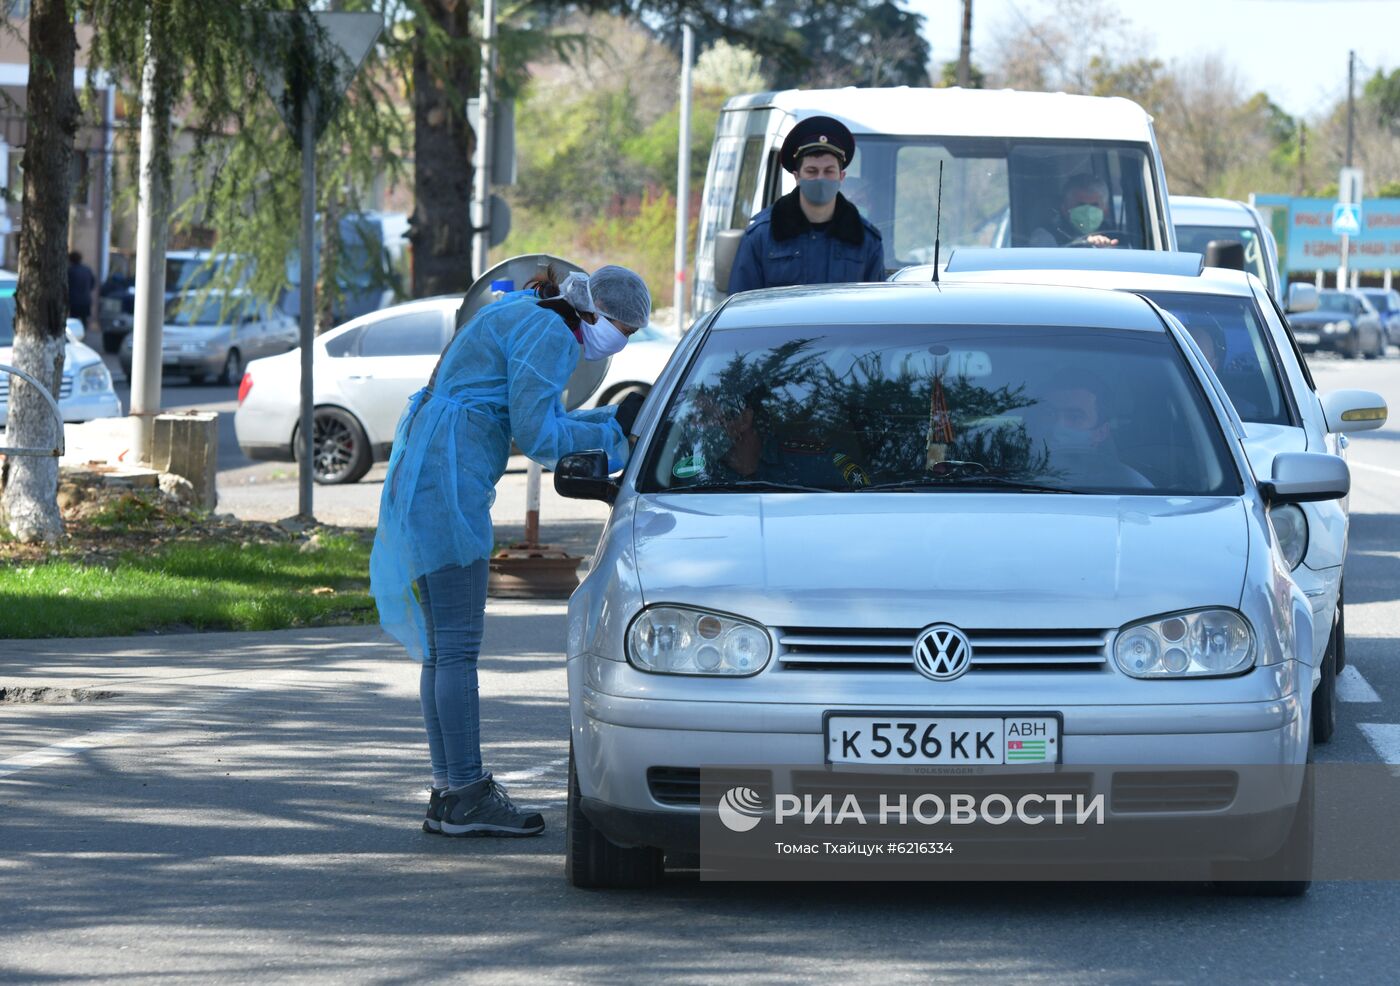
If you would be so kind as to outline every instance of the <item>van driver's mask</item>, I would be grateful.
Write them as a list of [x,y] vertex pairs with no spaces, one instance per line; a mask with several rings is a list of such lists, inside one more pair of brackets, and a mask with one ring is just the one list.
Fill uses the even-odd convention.
[[1071,223],[1081,234],[1089,234],[1099,229],[1102,225],[1104,218],[1104,210],[1097,205],[1089,204],[1082,204],[1071,208],[1068,215]]

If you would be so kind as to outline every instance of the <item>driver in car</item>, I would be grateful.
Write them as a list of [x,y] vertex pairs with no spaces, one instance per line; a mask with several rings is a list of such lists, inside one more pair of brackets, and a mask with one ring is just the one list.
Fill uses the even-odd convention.
[[1079,246],[1102,247],[1117,247],[1119,241],[1100,232],[1109,213],[1109,194],[1106,182],[1090,173],[1080,173],[1067,178],[1062,189],[1060,205],[1054,220],[1046,227],[1037,228],[1029,237],[1026,245],[1033,247]]
[[700,420],[719,429],[723,451],[717,464],[707,469],[693,457],[679,459],[674,470],[679,479],[703,472],[705,481],[755,480],[834,489],[854,489],[869,485],[868,474],[851,453],[836,447],[829,439],[815,435],[778,437],[771,415],[763,405],[769,393],[760,386],[746,395],[737,413],[720,407],[717,402],[697,402]]
[[1093,482],[1103,482],[1137,488],[1151,488],[1151,482],[1139,472],[1121,461],[1113,441],[1111,423],[1104,411],[1105,401],[1090,379],[1065,379],[1058,388],[1048,391],[1045,403],[1051,414],[1052,426],[1047,444],[1055,467],[1070,468],[1073,473],[1084,473],[1083,479]]

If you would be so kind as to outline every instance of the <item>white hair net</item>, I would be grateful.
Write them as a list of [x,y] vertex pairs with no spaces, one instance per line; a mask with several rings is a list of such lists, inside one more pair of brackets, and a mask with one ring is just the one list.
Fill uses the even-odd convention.
[[560,284],[560,295],[566,301],[577,311],[587,313],[595,313],[594,303],[590,289],[588,275],[578,272],[570,272]]
[[588,280],[588,286],[595,311],[625,326],[636,328],[646,326],[649,322],[652,306],[651,297],[643,279],[633,271],[619,266],[608,265],[596,270]]

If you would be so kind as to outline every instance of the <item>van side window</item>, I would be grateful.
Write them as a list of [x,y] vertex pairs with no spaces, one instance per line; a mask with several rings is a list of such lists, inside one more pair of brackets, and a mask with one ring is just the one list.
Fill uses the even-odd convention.
[[763,161],[763,138],[759,136],[751,136],[746,139],[743,147],[729,228],[734,229],[746,228],[753,214],[753,208]]

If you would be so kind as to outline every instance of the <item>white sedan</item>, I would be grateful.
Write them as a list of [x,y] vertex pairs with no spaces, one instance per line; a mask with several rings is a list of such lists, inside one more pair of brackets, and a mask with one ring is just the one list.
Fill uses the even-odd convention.
[[[74,423],[100,418],[121,416],[121,404],[114,390],[111,376],[99,355],[81,341],[82,327],[80,321],[69,319],[64,364],[59,394],[55,395],[65,422]],[[13,365],[14,295],[0,293],[0,364]],[[10,374],[0,370],[0,429],[7,423]]]
[[[375,461],[387,461],[395,427],[411,395],[426,385],[442,351],[454,332],[454,319],[461,302],[460,296],[442,296],[398,305],[357,318],[319,337],[314,344],[315,478],[322,484],[350,483],[361,479]],[[240,388],[235,428],[240,448],[249,458],[293,461],[299,413],[299,350],[249,363]],[[614,357],[598,393],[597,404],[616,403],[632,392],[646,393],[676,346],[677,338],[648,325],[636,334],[622,353]]]

